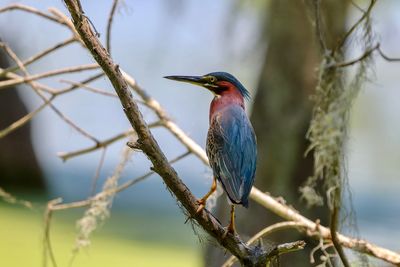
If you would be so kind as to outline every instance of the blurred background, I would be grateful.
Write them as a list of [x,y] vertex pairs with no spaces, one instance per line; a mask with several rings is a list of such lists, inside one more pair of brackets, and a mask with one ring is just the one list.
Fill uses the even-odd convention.
[[[121,68],[133,76],[146,91],[161,103],[175,122],[204,148],[208,124],[208,108],[213,95],[201,88],[172,82],[161,78],[167,75],[198,75],[221,70],[233,73],[254,96],[247,106],[258,137],[260,154],[256,185],[275,196],[282,196],[298,210],[304,209],[298,188],[311,173],[313,161],[302,156],[307,145],[304,139],[313,106],[309,99],[315,85],[319,57],[305,3],[287,1],[182,1],[178,0],[128,1],[119,2],[114,19],[111,44],[113,57]],[[63,162],[56,154],[91,146],[92,142],[78,133],[63,121],[49,108],[45,108],[26,126],[0,140],[0,187],[34,204],[32,210],[0,202],[0,259],[7,266],[41,266],[42,210],[48,200],[61,196],[67,202],[85,199],[91,193],[92,181],[101,157],[100,150]],[[354,103],[348,142],[346,146],[350,189],[360,237],[396,251],[400,251],[400,230],[397,226],[400,216],[400,125],[398,117],[400,113],[399,63],[387,63],[377,55],[375,72]],[[93,234],[92,244],[76,257],[73,266],[218,266],[222,258],[220,249],[196,236],[159,177],[154,176],[118,194],[113,204],[111,217]],[[129,125],[117,99],[104,97],[81,89],[54,100],[54,105],[77,124],[99,140],[103,140],[128,129]],[[0,38],[11,46],[21,59],[25,59],[69,37],[69,30],[34,15],[15,11],[0,14]],[[386,0],[377,3],[372,13],[372,25],[383,50],[390,56],[399,56],[400,28],[400,1]],[[55,255],[60,266],[68,265],[76,234],[75,221],[83,215],[84,209],[56,213],[51,231]],[[28,86],[20,86],[16,89],[0,90],[0,125],[2,129],[42,103]],[[77,44],[72,44],[30,65],[27,70],[34,73],[94,62],[91,56]],[[327,19],[328,41],[334,42],[361,14],[349,1],[328,1],[324,9]],[[211,171],[193,155],[174,164],[182,179],[198,197],[206,193],[211,183]],[[239,210],[239,232],[246,238],[274,221],[280,221],[251,202],[250,210]],[[82,1],[84,10],[104,39],[111,1]],[[97,185],[99,191],[105,179],[112,174],[127,140],[123,140],[108,147]],[[186,151],[169,132],[156,128],[153,132],[167,156],[173,158]],[[146,173],[151,166],[143,155],[136,152],[123,174],[121,182]],[[54,88],[66,87],[59,79],[80,81],[97,71],[87,72],[41,80]],[[55,7],[68,14],[61,1],[18,1],[46,12],[48,7]],[[113,93],[107,78],[101,78],[90,85]],[[323,209],[304,210],[313,219],[320,218],[327,223]],[[363,53],[355,45],[348,45],[348,59]],[[223,196],[214,212],[224,222]],[[15,65],[3,53],[0,68]],[[147,110],[143,110],[146,120],[152,122],[156,118]],[[309,266],[308,255],[299,253],[298,257]],[[243,218],[251,214],[259,219],[245,222]],[[1,0],[1,7],[15,1]],[[281,236],[272,242],[290,239]],[[365,7],[368,1],[355,1]]]

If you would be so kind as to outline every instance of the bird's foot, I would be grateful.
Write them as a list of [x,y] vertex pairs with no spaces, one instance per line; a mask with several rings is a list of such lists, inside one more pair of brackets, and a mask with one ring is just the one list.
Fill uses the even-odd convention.
[[236,231],[234,226],[231,222],[226,228],[225,232],[222,238],[224,239],[226,238],[228,234],[230,234],[234,236],[236,235]]
[[205,208],[206,200],[207,199],[202,198],[200,200],[199,198],[196,202],[199,206],[196,211],[196,214],[200,212]]
[[233,205],[231,205],[231,217],[229,225],[228,225],[224,234],[223,237],[224,239],[228,234],[228,233],[233,235],[234,237],[236,232],[235,227],[235,206]]
[[207,199],[216,191],[217,185],[216,178],[214,177],[212,185],[208,193],[200,199],[196,201],[199,206],[196,212],[196,214],[202,211],[205,207]]

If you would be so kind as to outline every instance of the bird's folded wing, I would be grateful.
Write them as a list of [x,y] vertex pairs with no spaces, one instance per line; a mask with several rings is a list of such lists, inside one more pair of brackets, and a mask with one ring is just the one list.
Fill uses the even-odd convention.
[[247,206],[247,199],[252,186],[256,167],[256,142],[253,129],[243,109],[239,107],[235,107],[226,111],[213,121],[209,133],[209,139],[213,139],[213,153],[208,152],[210,159],[211,166],[215,174],[222,184],[231,201],[235,203]]

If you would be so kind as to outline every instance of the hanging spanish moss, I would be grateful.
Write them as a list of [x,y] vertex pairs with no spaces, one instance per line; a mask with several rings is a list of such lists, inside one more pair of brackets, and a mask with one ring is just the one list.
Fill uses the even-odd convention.
[[347,71],[353,64],[349,65],[343,63],[344,59],[345,48],[351,47],[356,49],[358,45],[362,51],[373,51],[373,37],[369,15],[365,15],[352,34],[356,36],[349,40],[351,36],[338,47],[334,49],[323,51],[323,58],[319,67],[318,82],[315,93],[312,97],[314,104],[312,119],[306,136],[310,143],[306,153],[313,151],[314,161],[314,174],[308,180],[304,186],[300,189],[305,200],[311,205],[322,205],[324,197],[321,193],[317,192],[316,186],[320,180],[322,180],[329,206],[332,207],[334,197],[331,196],[335,188],[341,188],[346,182],[346,164],[344,152],[344,146],[347,138],[348,122],[349,116],[353,103],[364,84],[368,79],[372,72],[372,57],[368,56],[354,63],[353,72]]
[[[326,46],[323,33],[323,21],[319,15],[319,0],[314,0],[314,7],[315,11],[314,20],[317,36],[320,42],[322,53],[322,60],[319,67],[318,82],[315,92],[312,98],[314,105],[311,122],[306,136],[310,143],[306,153],[313,152],[314,162],[314,173],[300,189],[302,196],[309,206],[324,204],[325,199],[331,213],[331,219],[330,226],[333,244],[344,266],[350,265],[336,236],[340,220],[340,213],[350,214],[353,210],[351,206],[351,196],[348,185],[346,166],[345,145],[347,138],[349,117],[353,103],[371,74],[373,68],[371,53],[375,50],[373,43],[374,38],[371,27],[370,12],[376,1],[372,0],[368,9],[338,43],[336,47],[331,49]],[[348,48],[355,49],[359,48],[365,54],[356,60],[345,62],[345,53]],[[347,193],[349,212],[342,207],[343,193]],[[347,220],[352,227],[356,228],[355,216],[347,216],[352,220]],[[362,265],[367,265],[366,259],[361,259]]]

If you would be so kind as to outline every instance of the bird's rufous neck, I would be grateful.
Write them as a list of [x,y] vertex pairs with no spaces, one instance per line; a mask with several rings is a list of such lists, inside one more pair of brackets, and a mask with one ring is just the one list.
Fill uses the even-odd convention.
[[209,116],[210,122],[215,114],[226,107],[232,105],[238,105],[244,109],[245,109],[243,96],[242,95],[235,87],[231,87],[221,92],[220,95],[215,96],[211,103]]

